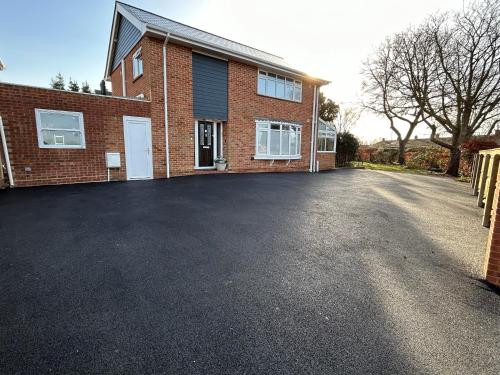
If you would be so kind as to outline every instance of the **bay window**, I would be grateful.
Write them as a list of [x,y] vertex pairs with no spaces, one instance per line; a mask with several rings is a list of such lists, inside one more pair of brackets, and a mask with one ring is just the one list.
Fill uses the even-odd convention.
[[258,75],[258,94],[292,101],[301,102],[302,100],[302,83],[299,81],[291,78],[276,74],[259,70]]
[[325,122],[320,119],[319,124],[317,147],[317,152],[336,152],[336,131],[334,126]]
[[300,158],[300,153],[301,125],[290,123],[260,120],[256,122],[256,159],[296,159]]

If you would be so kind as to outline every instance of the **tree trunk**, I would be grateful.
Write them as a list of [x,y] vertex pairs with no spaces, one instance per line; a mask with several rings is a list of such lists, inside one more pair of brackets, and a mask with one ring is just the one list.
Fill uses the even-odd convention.
[[461,156],[461,151],[459,146],[454,146],[454,147],[450,149],[450,155],[447,167],[446,174],[452,176],[458,176],[460,162]]
[[403,165],[405,164],[405,149],[406,143],[404,142],[399,142],[398,160],[398,164]]

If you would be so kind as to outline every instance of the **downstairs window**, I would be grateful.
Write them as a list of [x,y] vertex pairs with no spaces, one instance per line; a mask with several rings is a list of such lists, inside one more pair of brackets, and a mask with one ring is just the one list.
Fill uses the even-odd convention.
[[79,112],[72,112],[55,110],[39,109],[35,109],[36,122],[37,128],[39,147],[42,148],[85,148],[85,143],[83,117],[83,113]]
[[296,124],[291,123],[268,121],[260,121],[256,121],[256,150],[255,159],[296,159],[300,158],[301,144],[301,126]]
[[336,131],[333,125],[331,125],[321,120],[320,119],[319,124],[317,147],[317,152],[336,152]]

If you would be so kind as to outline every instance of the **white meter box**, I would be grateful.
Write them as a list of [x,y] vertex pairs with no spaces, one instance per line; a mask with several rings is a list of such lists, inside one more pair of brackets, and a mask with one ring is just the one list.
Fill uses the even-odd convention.
[[118,152],[107,152],[106,155],[106,162],[107,168],[120,168],[121,166],[120,153]]

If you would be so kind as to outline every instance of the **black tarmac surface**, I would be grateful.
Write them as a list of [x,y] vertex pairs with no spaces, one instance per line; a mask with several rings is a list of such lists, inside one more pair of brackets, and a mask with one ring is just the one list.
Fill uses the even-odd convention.
[[260,174],[195,176],[164,180],[19,189],[0,192],[0,374],[92,373],[99,374],[355,374],[363,373],[500,374],[500,295],[479,280],[488,230],[480,226],[481,210],[474,206],[475,198],[469,195],[469,185],[443,178],[357,170],[342,170],[318,174]]

